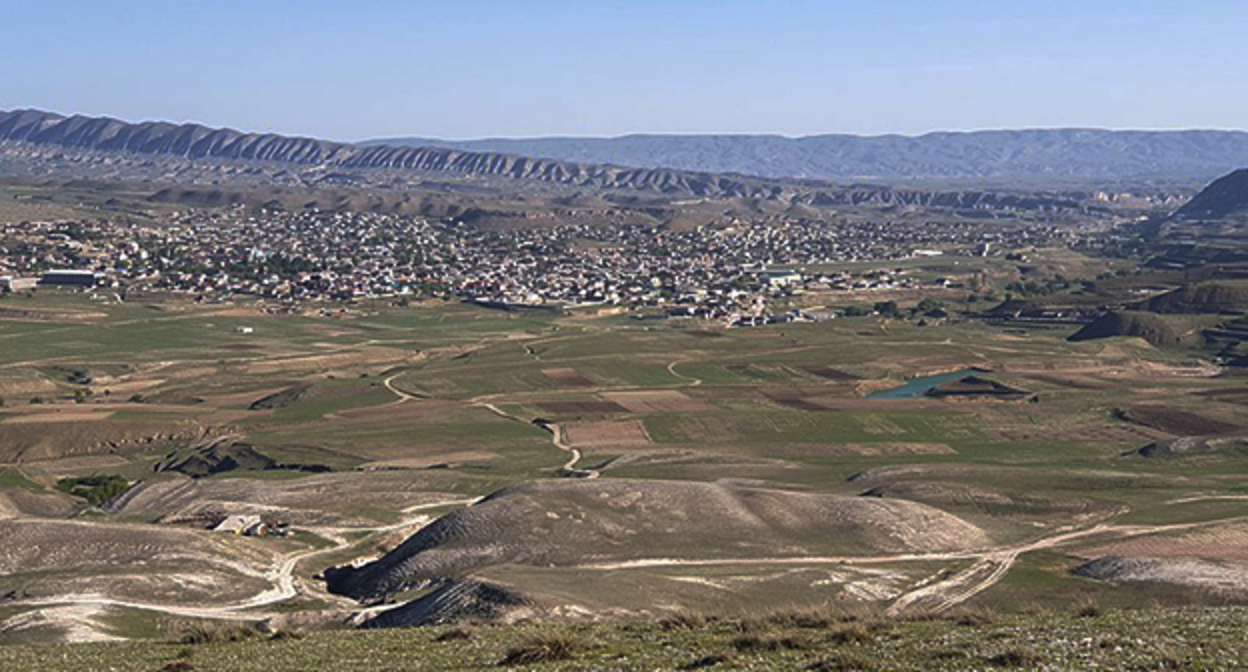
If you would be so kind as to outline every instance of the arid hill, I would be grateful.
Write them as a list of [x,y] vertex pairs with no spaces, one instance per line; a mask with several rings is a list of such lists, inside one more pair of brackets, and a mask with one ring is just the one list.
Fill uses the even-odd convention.
[[1072,342],[1079,342],[1119,336],[1128,336],[1141,337],[1154,346],[1163,347],[1175,346],[1195,339],[1198,332],[1190,332],[1169,319],[1151,312],[1126,311],[1108,313],[1082,328],[1067,339]]
[[1173,214],[1175,219],[1200,220],[1220,219],[1240,215],[1248,215],[1248,169],[1240,169],[1222,177],[1213,182]]
[[864,554],[878,552],[945,551],[982,547],[988,540],[979,528],[930,506],[902,500],[833,496],[679,481],[563,480],[528,483],[504,489],[474,506],[450,514],[430,524],[384,557],[360,567],[337,567],[325,572],[330,591],[360,599],[378,599],[443,579],[468,576],[473,571],[496,565],[562,566],[659,558],[671,559],[799,557],[820,554]]
[[1202,283],[1200,284],[1186,285],[1178,289],[1153,298],[1141,305],[1141,309],[1160,314],[1217,314],[1227,312],[1248,311],[1248,283]]

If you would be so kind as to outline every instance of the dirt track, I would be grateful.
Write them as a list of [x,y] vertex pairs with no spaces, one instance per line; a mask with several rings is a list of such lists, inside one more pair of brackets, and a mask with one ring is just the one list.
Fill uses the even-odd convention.
[[[184,607],[114,599],[92,594],[74,594],[40,599],[12,601],[4,604],[14,606],[53,607],[82,607],[94,614],[106,607],[132,608],[153,611],[173,616],[217,620],[260,622],[273,617],[275,613],[253,610],[292,599],[303,593],[313,597],[338,603],[347,608],[356,606],[355,602],[329,593],[316,586],[301,585],[294,572],[299,564],[316,557],[340,551],[351,546],[344,534],[364,532],[388,532],[418,528],[428,523],[430,519],[427,515],[410,515],[398,523],[386,526],[355,528],[311,527],[302,529],[332,541],[334,545],[328,548],[314,549],[288,554],[277,561],[263,576],[272,584],[269,588],[245,600],[215,607]],[[404,509],[405,514],[450,506],[473,505],[477,499],[462,499],[418,505]],[[79,610],[61,610],[73,619],[65,624],[74,632],[79,632],[85,627]],[[47,616],[54,617],[59,611],[49,610]]]
[[909,612],[939,613],[961,604],[999,582],[1022,554],[1058,547],[1073,541],[1097,535],[1129,537],[1222,524],[1227,521],[1208,522],[1153,526],[1103,524],[1081,529],[1070,529],[1036,541],[1017,546],[968,552],[903,554],[883,556],[854,556],[790,557],[689,560],[659,558],[581,565],[575,569],[610,571],[670,566],[693,567],[705,566],[835,564],[852,565],[973,560],[971,566],[944,579],[903,594],[895,600],[887,612],[892,616]]

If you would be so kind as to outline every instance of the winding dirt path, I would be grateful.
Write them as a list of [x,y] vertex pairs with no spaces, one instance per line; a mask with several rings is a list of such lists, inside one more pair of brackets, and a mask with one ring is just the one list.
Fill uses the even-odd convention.
[[[254,610],[292,599],[302,594],[340,603],[348,607],[357,606],[355,601],[328,593],[313,586],[303,585],[295,573],[299,564],[316,557],[341,551],[358,543],[349,541],[344,534],[389,532],[425,526],[430,520],[429,515],[406,516],[400,523],[373,527],[307,527],[298,529],[329,539],[334,545],[330,547],[300,551],[281,556],[264,574],[264,578],[271,583],[270,587],[244,600],[229,604],[207,607],[179,606],[109,598],[96,594],[74,594],[43,598],[5,602],[5,606],[57,607],[78,606],[94,608],[113,607],[147,610],[178,617],[253,622],[263,621],[276,615],[270,612]],[[445,507],[475,504],[480,498],[442,501],[408,507],[403,510],[405,514]]]
[[[577,468],[577,464],[582,458],[582,454],[579,450],[566,442],[562,427],[556,423],[545,423],[537,425],[551,434],[553,445],[560,450],[569,453],[569,459],[561,468],[561,472],[570,477],[593,479],[600,477],[600,470]],[[507,413],[492,403],[475,399],[472,404],[479,407],[484,408],[501,417],[526,424],[533,424],[521,417]]]
[[782,565],[827,564],[859,565],[973,560],[970,566],[943,579],[906,593],[897,598],[887,611],[891,616],[908,612],[939,613],[963,603],[999,582],[1022,554],[1058,547],[1083,538],[1100,535],[1127,537],[1189,529],[1226,523],[1226,520],[1168,525],[1123,525],[1101,524],[1086,528],[1070,529],[1023,545],[975,551],[901,554],[877,556],[843,556],[732,558],[697,560],[657,558],[579,565],[574,569],[610,571],[659,567],[704,567],[746,565]]
[[684,363],[691,360],[675,360],[667,365],[667,371],[674,377],[688,382],[690,387],[696,387],[702,385],[704,382],[700,379],[682,374],[677,372],[675,368],[678,364]]

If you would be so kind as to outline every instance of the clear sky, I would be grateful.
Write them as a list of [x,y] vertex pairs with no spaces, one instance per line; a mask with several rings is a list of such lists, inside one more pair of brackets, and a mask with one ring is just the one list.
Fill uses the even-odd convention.
[[826,133],[921,133],[929,130],[1069,126],[1124,128],[1246,128],[1248,122],[1248,3],[1242,0],[344,0],[2,0],[0,109],[29,107],[140,120],[165,119],[349,140],[402,135],[449,137],[744,132],[795,135]]

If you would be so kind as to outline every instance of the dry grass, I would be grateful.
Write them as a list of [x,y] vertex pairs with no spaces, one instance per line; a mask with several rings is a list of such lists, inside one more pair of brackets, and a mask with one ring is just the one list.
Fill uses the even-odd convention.
[[456,627],[441,633],[434,637],[434,641],[439,642],[447,642],[472,640],[477,637],[477,633],[474,629],[461,627]]
[[194,622],[174,624],[173,629],[178,643],[186,645],[200,645],[241,642],[259,638],[262,633],[248,624],[225,622]]
[[569,660],[592,647],[591,643],[571,633],[539,633],[527,637],[509,650],[499,665],[503,666],[532,664],[545,662]]

